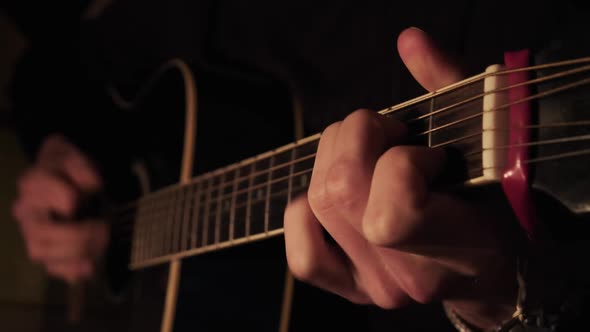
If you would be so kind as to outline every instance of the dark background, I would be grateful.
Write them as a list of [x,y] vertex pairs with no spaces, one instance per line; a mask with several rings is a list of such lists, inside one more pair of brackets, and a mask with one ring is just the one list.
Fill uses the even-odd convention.
[[[346,1],[323,2],[317,1],[280,2],[270,1],[142,1],[138,0],[79,2],[79,7],[63,8],[56,4],[9,0],[0,5],[0,154],[1,169],[0,226],[5,282],[0,290],[0,324],[13,327],[9,331],[39,331],[64,317],[64,288],[60,282],[45,277],[40,269],[28,263],[19,233],[8,212],[15,193],[14,180],[30,160],[43,137],[53,130],[62,130],[94,149],[97,157],[105,156],[106,146],[126,163],[124,137],[127,132],[123,124],[115,125],[116,114],[105,109],[110,105],[100,91],[108,82],[131,94],[162,63],[172,57],[180,57],[190,62],[196,72],[208,77],[229,78],[241,83],[252,77],[270,79],[300,100],[305,114],[305,134],[313,134],[359,107],[381,109],[424,93],[403,67],[395,48],[396,36],[406,27],[417,26],[429,32],[439,44],[461,64],[467,76],[479,73],[488,65],[501,62],[503,51],[523,48],[542,49],[555,39],[587,43],[588,39],[581,39],[586,31],[577,29],[576,24],[588,18],[586,1],[499,1],[483,3],[468,0],[427,2],[367,1],[362,4]],[[250,133],[260,150],[246,152],[231,144],[218,146],[216,150],[228,152],[216,154],[207,149],[199,152],[197,171],[211,169],[278,145]],[[236,141],[230,134],[243,130],[239,121],[228,122],[226,114],[208,113],[209,121],[199,134],[221,142]],[[421,330],[424,312],[413,308],[396,316],[399,331]],[[260,117],[259,125],[276,131],[291,115],[253,112],[252,118]],[[100,132],[107,128],[118,135],[97,135],[88,127],[91,122]],[[221,95],[237,91],[236,87],[227,86]],[[220,86],[221,79],[209,86]]]

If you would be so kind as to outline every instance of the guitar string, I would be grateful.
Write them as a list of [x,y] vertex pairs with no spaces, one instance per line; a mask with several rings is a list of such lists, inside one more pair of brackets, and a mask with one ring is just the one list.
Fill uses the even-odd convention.
[[[581,136],[568,137],[525,143],[508,145],[489,148],[484,148],[464,154],[467,158],[473,155],[481,154],[482,152],[487,151],[506,149],[513,147],[532,146],[541,146],[545,145],[590,140],[590,135],[579,135]],[[269,185],[275,184],[284,181],[288,181],[299,175],[305,174],[304,170],[297,173],[268,181],[263,182],[238,191],[229,193],[221,196],[221,200],[231,199],[235,196],[249,192],[251,192]],[[133,214],[137,211],[135,206],[129,208],[125,211],[118,214],[117,217],[120,221],[121,216],[128,214]],[[453,141],[454,142],[446,142],[432,147],[443,147],[457,142]],[[205,191],[192,196],[204,197],[207,196],[209,192]],[[205,200],[198,200],[199,204],[207,203]],[[475,135],[467,135],[461,138],[468,138]],[[481,168],[476,168],[471,171],[482,170]],[[315,153],[307,156],[310,157],[314,157]],[[209,191],[214,191],[218,189],[213,188]],[[481,133],[474,133],[477,135],[481,135]],[[151,200],[157,202],[156,198]],[[489,131],[487,129],[481,132]],[[238,205],[235,208],[242,207]],[[197,201],[194,198],[193,201]]]
[[485,72],[435,91],[428,93],[418,97],[396,105],[391,106],[383,110],[385,112],[395,111],[412,106],[426,100],[429,100],[437,96],[450,92],[456,91],[463,87],[479,82],[491,76],[498,76],[517,72],[538,70],[539,69],[544,69],[567,66],[588,62],[590,62],[590,57],[586,57],[577,59],[532,66],[525,67],[506,70],[502,70],[495,72]]
[[[147,258],[145,253],[140,258],[135,260],[134,263],[155,259],[196,249],[200,249],[210,247],[216,247],[220,242],[213,241],[204,245],[186,246],[186,248],[180,243],[172,244],[164,242],[164,247],[170,247],[173,245],[180,250],[174,251],[164,250],[164,254],[147,254]],[[525,160],[525,163],[529,164],[572,157],[590,154],[590,149],[585,149],[583,150],[573,151],[565,153],[557,154],[540,158]],[[130,233],[123,234],[127,236],[117,238],[116,241],[127,241],[132,240],[133,233],[129,232]],[[247,239],[248,236],[258,235],[256,234],[249,234],[242,237],[233,237],[232,240]],[[481,169],[494,169],[499,167],[487,167]],[[309,169],[305,171],[310,174],[314,169]],[[165,238],[159,238],[158,241],[166,241]],[[279,230],[282,228],[272,229],[274,230]],[[159,243],[160,247],[163,243]],[[227,236],[231,237],[233,234]],[[148,241],[149,240],[144,239],[144,241]],[[162,252],[161,250],[155,252]],[[205,239],[204,235],[203,239]]]
[[[429,134],[458,124],[484,115],[486,112],[505,111],[509,111],[510,106],[523,102],[541,98],[544,97],[590,83],[590,78],[564,85],[563,86],[532,95],[500,106],[492,109],[476,113],[449,123],[415,134],[415,136],[420,136]],[[261,171],[238,178],[238,181],[262,175],[277,169],[288,166],[292,163],[297,163],[298,159],[294,161],[278,165],[270,169],[261,170]],[[203,180],[209,176],[206,175],[213,176],[218,170],[202,175],[190,182],[201,180]],[[226,186],[233,185],[229,182],[221,184],[220,188],[214,188],[219,190]],[[419,119],[417,117],[409,120],[410,121]],[[300,159],[306,159],[305,155],[304,157],[300,157]],[[255,159],[252,163],[258,162]],[[432,113],[436,113],[439,111],[434,111]],[[240,166],[246,166],[247,164]],[[232,166],[231,164],[228,168]]]
[[[505,111],[509,111],[509,107],[522,102],[543,98],[558,92],[560,92],[571,89],[586,84],[590,83],[590,78],[588,78],[559,87],[529,96],[500,106],[492,109],[476,113],[452,122],[416,134],[413,136],[420,136],[432,133],[458,124],[484,115],[485,112]],[[190,182],[181,186],[191,185],[199,181],[202,181],[220,171],[220,169],[197,177]],[[237,180],[238,182],[254,177],[271,172],[272,170],[265,169],[255,174],[242,177]],[[177,190],[180,186],[176,184],[152,194],[149,195],[154,198],[158,193],[163,194],[168,191]],[[224,186],[232,184],[229,182],[225,182],[217,187],[213,187],[209,189],[210,191],[217,190],[221,190]],[[276,166],[275,170],[280,168],[285,167],[298,162],[294,161],[281,164]],[[132,202],[127,205],[132,207],[138,202]],[[317,138],[305,144],[320,140]],[[306,159],[309,155],[298,158],[301,159]],[[449,141],[450,142],[457,142],[457,138]],[[232,167],[231,165],[226,168]],[[479,132],[483,133],[484,131]]]
[[530,96],[513,101],[497,107],[470,115],[449,123],[427,130],[417,134],[417,136],[425,135],[430,133],[439,131],[441,130],[472,119],[482,116],[486,113],[490,112],[503,111],[509,111],[509,107],[520,103],[537,99],[540,99],[556,93],[569,90],[583,85],[590,84],[590,78],[581,80],[556,88],[535,94],[530,95]]
[[497,93],[508,90],[514,88],[526,85],[530,85],[538,83],[542,83],[574,74],[590,70],[590,65],[582,67],[573,69],[568,71],[564,71],[534,79],[492,90],[473,96],[450,105],[408,120],[407,122],[414,122],[426,118],[451,110],[460,106],[484,97],[491,94]]
[[[474,114],[444,125],[416,134],[416,136],[420,136],[435,132],[481,116],[486,112],[490,112],[507,110],[509,106],[522,102],[535,99],[565,90],[567,90],[581,85],[590,83],[590,79],[580,81],[540,93],[503,105],[499,107]],[[473,100],[483,97],[483,96],[526,84],[532,84],[551,80],[582,71],[590,69],[590,65],[568,71],[560,72],[556,74],[547,76],[537,79],[528,81],[487,92],[474,97]],[[416,118],[409,119],[408,122],[414,121],[450,110],[461,105],[463,103],[456,103],[456,104],[425,114]],[[184,185],[189,185],[196,181],[203,180],[209,176],[213,176],[218,170],[201,175]],[[239,178],[238,181],[251,177],[255,177],[273,171],[266,169],[250,175]],[[502,74],[525,70],[523,69],[516,69],[514,70],[500,72]],[[284,167],[290,164],[288,163],[277,165],[276,168]],[[222,184],[222,189],[224,185],[228,186],[232,184],[228,182]],[[383,114],[389,114],[395,112],[394,110]],[[161,193],[165,192],[167,188],[160,190]],[[539,68],[544,66],[542,65],[530,68]],[[176,189],[174,184],[170,190]],[[590,61],[589,57],[586,61]],[[155,193],[150,194],[155,196]],[[243,166],[249,165],[247,163]],[[254,160],[253,163],[258,161]]]
[[483,148],[477,151],[468,153],[463,156],[467,157],[471,155],[480,154],[486,151],[490,151],[508,149],[514,147],[540,146],[553,144],[573,142],[586,141],[590,141],[590,134],[588,135],[583,135],[550,139],[525,143],[513,144],[501,146],[487,148]]
[[[583,135],[582,137],[578,136],[572,137],[560,138],[547,141],[539,141],[520,144],[516,144],[490,148],[483,148],[478,151],[467,153],[464,156],[468,156],[471,154],[477,154],[487,150],[507,149],[511,147],[526,146],[561,143],[571,141],[576,141],[588,139],[588,135]],[[554,123],[546,125],[532,125],[516,127],[512,129],[534,129],[556,127],[581,126],[586,126],[590,125],[590,121],[580,121],[576,122],[570,122]],[[437,148],[442,147],[472,138],[476,137],[480,137],[482,133],[487,132],[494,131],[509,132],[509,129],[486,129],[481,131],[437,144],[431,146],[431,148]],[[299,158],[293,161],[277,165],[272,168],[271,171],[297,164],[299,162],[315,157],[315,154],[309,154],[309,155]],[[222,189],[226,185],[223,185],[219,188],[214,187],[206,188],[207,192],[202,192],[196,196],[206,196],[208,191],[213,191]],[[130,211],[134,211],[136,204],[131,205],[119,210]],[[248,176],[238,178],[234,181],[240,182],[249,180]],[[261,171],[252,174],[255,177],[267,172]],[[268,183],[256,184],[260,186]],[[198,202],[202,203],[205,201],[200,201]],[[121,215],[125,213],[121,211]]]
[[[585,155],[590,155],[590,149],[583,149],[581,150],[556,154],[539,158],[530,159],[523,161],[527,164],[532,164],[568,158]],[[173,245],[181,250],[180,251],[172,252],[167,252],[163,255],[159,254],[155,255],[148,255],[136,260],[135,263],[167,256],[168,255],[177,254],[181,252],[195,249],[199,249],[211,246],[215,246],[222,242],[215,242],[200,246],[187,246],[186,250],[181,242]],[[126,243],[133,242],[133,234],[127,232],[122,234],[114,239],[120,243],[122,242]],[[263,234],[267,231],[263,233],[245,235],[242,237],[233,237],[228,234],[228,239],[233,238],[233,240],[246,239],[250,236],[254,236],[259,234]],[[173,244],[167,243],[158,243],[159,246],[169,247]],[[497,169],[500,167],[482,167],[481,170],[492,169]],[[309,169],[305,171],[310,174],[314,169]],[[275,231],[281,228],[277,228],[272,230]],[[142,239],[146,242],[150,240]]]
[[[480,154],[485,151],[489,151],[507,149],[512,147],[535,146],[539,146],[562,143],[573,142],[586,141],[590,140],[590,135],[578,135],[580,136],[567,137],[537,141],[526,143],[514,144],[489,148],[483,148],[479,150],[464,154],[465,157],[469,157],[473,155]],[[284,181],[288,181],[298,176],[305,174],[309,170],[314,168],[310,168],[305,170],[292,174],[260,183],[258,183],[253,186],[229,193],[228,194],[216,195],[216,200],[223,201],[227,199],[231,199],[235,196],[254,191],[261,188]],[[210,192],[198,192],[196,196],[201,197],[206,195]],[[438,147],[442,147],[453,143],[450,142],[438,144]],[[200,203],[206,203],[202,200],[199,200]],[[241,205],[236,205],[236,208],[241,207]],[[316,155],[314,154],[308,156],[313,157]],[[216,189],[210,190],[215,191]]]
[[[494,73],[493,74],[497,75],[500,73]],[[548,127],[552,125],[552,124],[548,125],[546,126]],[[534,127],[538,127],[540,126],[536,126]],[[525,69],[520,69],[523,70]],[[532,125],[531,127],[533,127]],[[454,141],[456,141],[455,139]],[[259,173],[261,173],[260,171]]]
[[[587,57],[550,63],[507,70],[501,70],[496,72],[484,73],[462,81],[441,89],[406,102],[401,104],[395,105],[382,111],[388,113],[398,111],[406,107],[448,92],[455,91],[470,84],[481,81],[488,77],[507,74],[517,72],[568,66],[590,62],[590,57]],[[535,82],[540,82],[548,80],[552,78],[560,77],[586,70],[586,66],[576,69],[560,72],[538,79],[529,81],[528,84]],[[176,65],[175,60],[168,63],[164,66],[154,75],[150,79],[146,85],[134,99],[142,99],[137,96],[143,96],[150,88],[156,77],[166,70],[167,66]],[[109,87],[112,96],[115,101],[124,101],[113,88]],[[123,108],[133,108],[135,102],[120,102],[119,105]],[[509,87],[499,89],[490,91],[480,97],[506,89],[511,88]],[[137,203],[133,201],[121,206],[129,206],[131,209]],[[447,111],[462,104],[446,106]],[[155,195],[160,192],[166,192],[165,188],[155,193],[150,193],[150,195]],[[523,82],[510,87],[514,87],[526,84],[528,82]],[[421,117],[426,117],[435,114],[426,114]],[[438,110],[434,113],[440,113],[442,110]],[[197,176],[194,180],[198,182]],[[187,184],[192,184],[192,181]],[[417,119],[410,119],[414,121]],[[169,188],[173,190],[176,188]]]
[[[431,112],[406,121],[412,122],[441,113],[445,111],[449,111],[466,103],[478,99],[487,95],[495,93],[519,86],[536,83],[544,82],[584,71],[589,70],[590,66],[585,66],[571,70],[559,72],[554,74],[493,90],[483,93],[460,102]],[[509,104],[503,105],[500,107],[475,114],[448,124],[423,132],[417,134],[418,136],[425,135],[480,116],[485,112],[490,112],[498,110],[502,110],[514,104],[534,99],[547,95],[588,83],[584,80],[572,86],[566,86],[528,97],[530,99],[522,99]],[[537,69],[569,65],[586,62],[590,61],[590,57],[577,60],[567,61],[549,64],[500,71],[493,73],[486,73],[483,78],[476,79],[476,82],[488,76],[497,75],[501,75],[516,72]],[[403,108],[393,109],[398,106],[396,106],[382,110],[383,114],[389,114],[404,110]],[[212,176],[219,170],[201,175],[190,181],[189,183]],[[262,171],[257,174],[244,176],[246,177],[253,176],[258,176],[266,171]],[[164,193],[167,188],[159,190]],[[469,85],[466,84],[458,87]],[[244,166],[249,164],[247,162]],[[156,193],[150,194],[155,195]]]

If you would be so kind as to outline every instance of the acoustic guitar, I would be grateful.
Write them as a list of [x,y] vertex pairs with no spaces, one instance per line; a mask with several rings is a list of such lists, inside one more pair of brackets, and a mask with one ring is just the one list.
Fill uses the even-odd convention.
[[[302,138],[301,115],[295,98],[289,98],[297,129],[296,140],[260,154],[201,173],[195,172],[195,151],[198,147],[197,123],[207,126],[199,117],[198,107],[204,95],[199,89],[199,77],[181,60],[172,60],[161,68],[130,103],[113,91],[113,99],[118,106],[137,112],[155,92],[164,73],[181,73],[182,89],[185,111],[172,122],[175,129],[184,133],[182,141],[168,142],[177,145],[166,152],[175,157],[179,166],[177,179],[152,186],[153,179],[138,167],[138,174],[142,174],[143,195],[128,204],[109,208],[108,214],[113,230],[113,242],[128,244],[130,251],[128,268],[134,272],[133,279],[144,288],[155,290],[160,296],[145,299],[130,290],[126,291],[136,305],[144,305],[151,301],[155,309],[136,318],[144,324],[130,325],[129,330],[172,332],[177,317],[182,316],[183,322],[193,317],[198,332],[200,318],[207,315],[206,308],[190,305],[197,300],[208,302],[210,308],[223,308],[233,302],[188,298],[201,291],[184,292],[183,287],[256,288],[262,284],[274,290],[265,298],[271,311],[251,310],[252,322],[243,317],[217,316],[218,321],[237,319],[247,331],[257,319],[269,318],[270,330],[282,331],[295,330],[293,296],[297,299],[296,283],[290,275],[285,263],[279,264],[268,280],[260,273],[260,282],[255,285],[256,267],[252,267],[249,278],[236,273],[233,279],[220,276],[218,285],[202,285],[198,279],[185,279],[189,264],[217,261],[219,265],[230,266],[237,261],[228,260],[224,253],[249,250],[249,263],[257,255],[268,257],[269,249],[261,244],[273,242],[279,253],[270,260],[278,263],[285,252],[280,252],[284,208],[293,198],[307,189],[314,164],[315,155],[321,133]],[[548,210],[581,223],[590,219],[590,76],[590,57],[553,57],[547,54],[531,54],[527,51],[506,52],[505,63],[489,66],[485,72],[436,91],[379,111],[383,115],[400,119],[410,128],[411,143],[435,147],[446,147],[457,153],[454,175],[448,185],[453,188],[500,186],[529,240],[543,242],[548,232],[539,221],[538,214]],[[167,146],[155,136],[152,142],[160,146]],[[140,277],[143,273],[149,273],[156,278]],[[214,328],[202,326],[200,330],[207,331]],[[223,284],[228,280],[234,280],[232,284]]]

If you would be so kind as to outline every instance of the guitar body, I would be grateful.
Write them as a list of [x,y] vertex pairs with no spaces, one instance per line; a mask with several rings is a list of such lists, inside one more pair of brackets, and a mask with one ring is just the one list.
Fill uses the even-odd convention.
[[[203,71],[193,73],[197,92],[197,117],[193,132],[187,131],[184,96],[185,84],[179,71],[174,68],[162,76],[136,111],[141,124],[142,152],[141,161],[149,175],[150,192],[179,182],[183,166],[187,166],[182,157],[186,136],[195,136],[196,142],[189,178],[294,140],[292,102],[284,85],[260,74],[234,71],[227,74]],[[286,264],[284,247],[280,238],[271,241],[264,241],[239,247],[184,259],[180,267],[176,302],[171,311],[174,331],[226,331],[240,329],[263,331],[278,331],[285,281]],[[130,331],[158,331],[162,329],[168,291],[169,264],[164,263],[133,272],[133,313]]]
[[[113,226],[112,247],[106,260],[110,286],[115,286],[118,302],[99,300],[101,304],[88,311],[106,317],[96,326],[97,319],[90,319],[82,331],[177,331],[280,331],[281,323],[291,331],[336,330],[364,330],[368,325],[366,308],[348,303],[342,299],[301,283],[294,282],[294,293],[286,292],[287,268],[282,236],[178,259],[172,274],[169,260],[128,273],[130,233]],[[196,85],[198,110],[193,128],[187,130],[184,93],[186,84],[176,70],[166,71],[131,110],[122,110],[131,135],[126,145],[134,146],[135,168],[142,179],[144,195],[188,180],[194,177],[292,142],[295,137],[293,128],[301,114],[293,115],[296,101],[285,83],[268,76],[242,68],[231,71],[221,71],[210,68],[192,68]],[[576,220],[588,220],[587,156],[566,161],[558,160],[562,170],[564,165],[581,181],[554,181],[556,172],[551,162],[535,168],[532,186],[543,194],[539,201],[549,200],[569,214],[577,214]],[[565,121],[588,121],[587,98],[575,98],[570,107],[561,110]],[[557,108],[549,98],[540,102],[539,115],[532,123],[549,126],[556,121],[553,116]],[[559,137],[588,134],[588,126],[581,126],[578,133],[567,128]],[[187,153],[186,138],[195,135],[196,145]],[[554,155],[562,150],[542,152],[533,156]],[[588,148],[588,141],[583,141],[572,149]],[[554,139],[549,130],[539,131],[550,135],[542,139]],[[416,110],[408,106],[407,111],[413,117]],[[166,218],[166,211],[160,211],[161,217]],[[456,117],[462,116],[458,107]],[[441,117],[441,124],[449,121]],[[452,140],[453,135],[443,139]],[[563,102],[563,94],[558,97]]]
[[[105,259],[104,280],[87,288],[88,295],[81,322],[74,329],[82,331],[143,331],[147,332],[220,331],[307,331],[332,327],[361,327],[365,325],[363,309],[340,298],[294,280],[288,276],[283,236],[241,245],[182,259],[178,269],[178,280],[170,282],[170,263],[166,262],[129,272],[131,227],[121,227],[116,222],[112,228],[111,247]],[[190,69],[196,85],[197,113],[193,126],[187,126],[185,82],[178,68],[171,67],[156,78],[133,108],[120,111],[131,133],[127,146],[134,146],[132,167],[137,181],[133,188],[117,188],[116,184],[111,190],[128,190],[139,197],[182,181],[183,168],[190,166],[189,178],[291,142],[295,137],[295,121],[300,114],[294,114],[295,101],[284,84],[267,76],[245,70],[225,71]],[[195,136],[196,143],[187,163],[185,145],[187,136]],[[324,311],[324,307],[331,307],[338,317]]]

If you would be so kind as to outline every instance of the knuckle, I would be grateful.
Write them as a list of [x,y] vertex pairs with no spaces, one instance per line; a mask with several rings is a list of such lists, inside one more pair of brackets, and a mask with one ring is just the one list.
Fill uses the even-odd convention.
[[57,209],[61,209],[64,214],[70,214],[74,212],[76,208],[78,203],[79,195],[73,187],[68,184],[64,181],[57,179],[53,179],[51,182],[51,188],[47,188],[46,190],[48,193],[52,193],[56,196],[50,200],[50,204]]
[[406,210],[411,215],[421,209],[424,203],[426,190],[424,179],[415,163],[413,153],[409,150],[399,145],[388,150],[378,161],[378,167],[392,167],[391,177],[393,177],[393,181],[401,192],[399,197],[395,197],[403,202],[396,207]]
[[389,213],[385,213],[382,208],[373,212],[369,215],[366,215],[363,224],[363,230],[366,240],[372,244],[379,246],[392,246],[399,242],[397,227],[398,224],[395,219]]
[[314,210],[318,211],[322,211],[326,210],[330,207],[330,203],[327,198],[325,187],[324,185],[312,184],[308,189],[307,195],[310,206]]
[[355,168],[352,162],[346,161],[335,162],[326,175],[325,187],[326,185],[325,194],[325,198],[327,205],[331,206],[350,207],[356,202],[358,194],[358,186],[355,180],[356,179]]
[[78,202],[78,198],[76,194],[73,189],[64,186],[60,188],[55,188],[57,193],[59,194],[59,198],[57,198],[51,202],[52,206],[62,213],[66,215],[70,215],[74,213],[77,207]]
[[78,225],[74,225],[69,228],[65,229],[64,236],[64,241],[68,241],[72,243],[72,246],[79,250],[85,247],[91,239],[95,237],[98,233],[91,225],[87,224],[82,224]]

